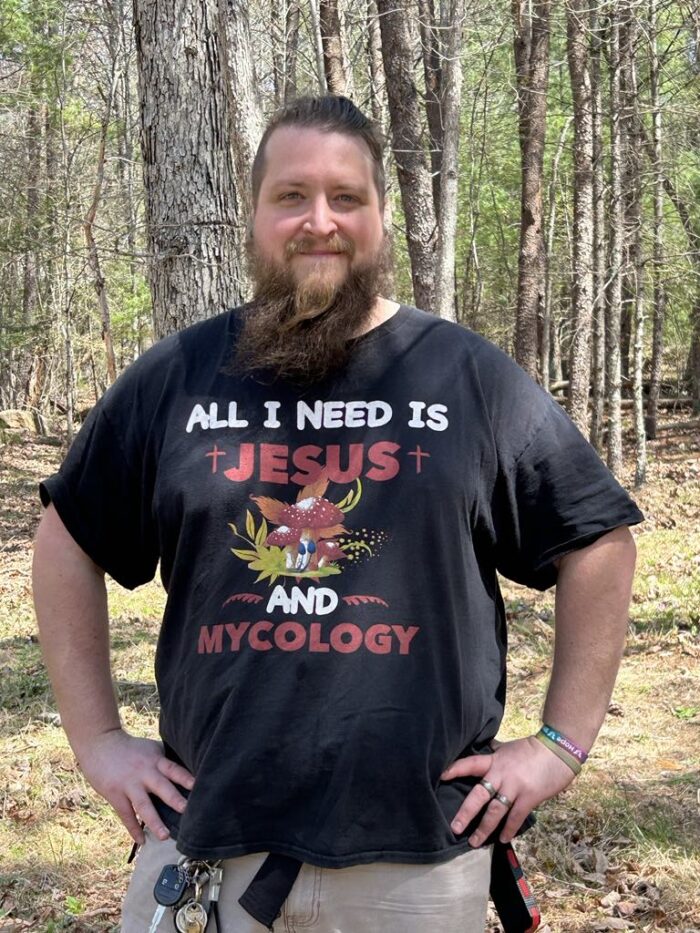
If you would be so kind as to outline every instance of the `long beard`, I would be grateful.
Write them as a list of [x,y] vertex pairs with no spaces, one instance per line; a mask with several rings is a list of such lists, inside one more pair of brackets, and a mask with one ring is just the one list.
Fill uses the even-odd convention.
[[[373,260],[355,268],[339,283],[324,273],[321,266],[297,283],[290,271],[288,263],[278,263],[263,259],[253,247],[249,250],[250,268],[255,284],[253,301],[246,311],[231,370],[236,373],[262,372],[301,385],[320,382],[346,364],[352,352],[352,339],[369,323],[375,302],[382,290],[391,266],[391,244],[385,236],[382,248]],[[336,238],[328,247],[351,255],[351,246]],[[308,246],[303,242],[289,245],[288,256]]]

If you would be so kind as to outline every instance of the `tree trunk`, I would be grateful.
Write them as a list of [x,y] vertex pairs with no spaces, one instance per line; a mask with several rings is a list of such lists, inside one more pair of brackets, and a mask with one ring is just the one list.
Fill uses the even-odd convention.
[[[230,101],[232,125],[235,129],[231,136],[236,180],[235,185],[236,199],[240,213],[239,224],[235,231],[235,248],[239,256],[245,256],[245,227],[252,217],[251,188],[250,179],[253,160],[263,131],[263,113],[258,88],[259,84],[252,53],[252,46],[248,13],[248,5],[238,0],[222,0],[226,27],[226,70],[228,78],[228,96]],[[285,96],[287,86],[286,53],[283,57],[283,82]]]
[[512,10],[515,32],[514,42],[519,120],[519,137],[521,157],[521,212],[515,346],[515,359],[533,378],[537,378],[539,324],[544,314],[546,283],[546,254],[543,225],[543,164],[546,129],[548,77],[549,73],[549,22],[550,0],[534,0],[531,10],[526,0],[512,0]]
[[622,296],[622,267],[623,255],[622,232],[623,215],[622,202],[622,133],[620,87],[620,9],[617,3],[612,9],[610,23],[610,147],[611,151],[609,233],[609,281],[606,310],[606,333],[608,454],[607,458],[608,466],[615,475],[619,475],[622,468],[620,332]]
[[605,233],[605,169],[603,143],[603,109],[601,75],[601,64],[603,44],[603,33],[598,10],[594,6],[590,15],[590,26],[592,39],[591,64],[593,115],[593,209],[594,213],[593,270],[593,295],[592,396],[592,408],[590,441],[601,456],[604,448],[605,392],[605,290],[606,268]]
[[642,249],[641,223],[635,234],[633,254],[636,283],[634,309],[633,397],[634,401],[635,457],[635,486],[640,487],[646,480],[647,459],[643,396],[644,325],[644,269]]
[[151,259],[149,273],[156,337],[160,337],[242,302],[242,274],[237,230],[241,224],[241,211],[236,199],[236,181],[231,142],[238,128],[232,116],[225,70],[225,21],[215,0],[205,0],[193,5],[182,0],[166,5],[157,0],[134,0],[135,26],[141,111],[143,168],[146,197],[146,219]]
[[319,0],[309,0],[309,11],[311,15],[311,31],[315,55],[316,71],[319,88],[318,93],[322,95],[328,92],[324,67],[324,53],[320,20]]
[[[556,378],[554,371],[551,349],[552,345],[551,336],[553,332],[551,260],[553,251],[556,211],[556,193],[559,164],[573,116],[568,116],[561,131],[552,165],[548,194],[548,214],[546,239],[545,286],[540,355],[540,369],[542,386],[547,390],[552,377]],[[560,378],[561,368],[560,362],[557,371]]]
[[119,76],[119,47],[118,45],[112,62],[111,84],[102,123],[98,149],[96,176],[91,202],[83,226],[87,249],[88,263],[94,276],[94,286],[98,299],[102,328],[102,338],[104,343],[108,378],[110,384],[116,380],[117,376],[109,306],[105,279],[102,273],[97,244],[94,235],[94,223],[101,198],[104,172],[106,143]]
[[[124,7],[124,0],[115,0],[107,5],[110,13],[108,24],[110,51],[114,62],[119,62],[119,72],[120,76],[114,101],[114,120],[116,124],[117,166],[117,176],[119,183],[119,202],[125,233],[128,262],[130,296],[135,299],[137,288],[136,243],[137,217],[136,199],[134,189],[134,144],[132,114],[132,91],[130,71],[130,56],[126,50],[131,43],[131,15],[127,20]],[[140,303],[134,302],[137,310],[128,339],[123,338],[118,366],[123,366],[125,349],[130,361],[142,352],[145,323],[140,311]]]
[[624,50],[621,50],[621,77],[624,89],[623,110],[626,124],[625,169],[623,178],[626,182],[626,189],[623,193],[625,231],[628,259],[625,265],[628,299],[633,338],[632,371],[635,447],[635,486],[642,486],[646,477],[646,440],[643,404],[644,307],[644,264],[642,246],[642,194],[643,150],[642,139],[637,129],[642,124],[638,111],[639,101],[637,80],[636,53],[638,26],[634,12],[630,10]]
[[653,168],[653,263],[652,268],[653,290],[653,325],[650,382],[646,418],[646,432],[649,439],[655,439],[657,435],[657,413],[662,371],[664,343],[663,337],[666,297],[662,273],[664,262],[663,227],[664,200],[662,150],[662,128],[659,92],[659,66],[657,36],[657,0],[650,0],[650,81],[652,122]]
[[375,0],[367,0],[367,56],[369,79],[370,106],[373,120],[384,130],[387,124],[385,106],[386,85],[382,60],[381,34]]
[[567,51],[574,106],[574,245],[572,299],[572,321],[573,333],[570,351],[570,371],[569,414],[582,432],[588,436],[588,404],[590,377],[590,344],[593,303],[593,110],[588,39],[588,4],[583,0],[570,0],[567,9]]
[[621,117],[623,121],[622,177],[623,223],[624,236],[623,245],[622,312],[620,346],[623,384],[630,379],[630,365],[636,297],[635,253],[637,230],[641,220],[639,183],[641,166],[638,134],[636,130],[637,112],[635,61],[638,25],[631,0],[625,7],[625,16],[621,24],[620,37],[620,54],[621,62],[620,77]]
[[418,5],[422,55],[425,87],[425,108],[430,140],[430,157],[432,178],[433,198],[438,224],[440,219],[440,194],[442,175],[442,162],[445,130],[442,109],[443,92],[442,53],[443,23],[438,30],[433,0],[418,0]]
[[409,0],[376,0],[380,21],[384,67],[386,77],[392,140],[403,207],[415,303],[427,311],[434,311],[434,274],[436,227],[431,178],[422,141],[420,111],[412,64],[414,60],[408,21],[411,10]]
[[[366,29],[367,40],[366,53],[372,118],[380,129],[384,139],[383,155],[387,188],[384,209],[384,225],[386,230],[391,231],[393,222],[393,209],[390,189],[392,176],[392,165],[393,159],[390,140],[386,85],[382,55],[382,47],[378,13],[375,0],[367,0],[366,15],[367,31]],[[388,273],[386,285],[388,295],[394,295],[394,263]]]
[[269,7],[269,29],[272,72],[274,92],[274,103],[275,109],[279,109],[285,98],[285,45],[284,34],[286,19],[286,0],[271,0]]
[[290,103],[298,94],[297,83],[297,69],[299,40],[300,6],[298,0],[292,0],[287,8],[286,44],[285,55],[285,105]]
[[337,0],[320,0],[319,10],[321,38],[323,49],[324,70],[329,93],[339,95],[347,95],[347,67],[344,60],[341,36],[341,26]]
[[443,91],[441,110],[444,126],[440,195],[438,237],[436,261],[435,302],[436,313],[444,319],[457,321],[455,301],[455,246],[457,225],[460,127],[462,68],[460,53],[465,12],[464,0],[450,0],[447,5],[449,20],[442,23],[446,62],[443,77]]

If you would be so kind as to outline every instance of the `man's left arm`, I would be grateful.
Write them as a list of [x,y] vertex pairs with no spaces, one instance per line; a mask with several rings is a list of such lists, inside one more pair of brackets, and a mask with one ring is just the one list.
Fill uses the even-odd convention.
[[[555,606],[555,647],[551,677],[544,708],[544,721],[587,751],[591,748],[605,717],[624,647],[636,553],[634,541],[627,527],[620,527],[602,536],[589,546],[569,553],[559,559]],[[566,763],[533,736],[499,744],[492,755],[479,755],[457,760],[442,775],[443,780],[464,776],[475,776],[486,780],[512,804],[507,821],[500,835],[501,841],[510,841],[532,809],[562,791],[573,779],[574,773]],[[452,822],[453,830],[458,836],[482,809],[492,795],[478,783],[467,796]],[[506,811],[503,803],[494,798],[469,840],[473,846],[480,846],[502,821]]]

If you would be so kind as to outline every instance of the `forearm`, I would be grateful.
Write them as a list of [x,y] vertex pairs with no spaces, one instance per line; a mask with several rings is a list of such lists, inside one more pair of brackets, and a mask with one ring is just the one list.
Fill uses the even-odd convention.
[[623,652],[636,551],[634,541],[627,528],[618,528],[600,538],[590,546],[567,555],[560,561],[555,604],[555,649],[551,679],[544,707],[544,721],[587,750],[592,746],[605,716]]
[[120,727],[120,721],[110,673],[107,599],[104,575],[82,551],[68,534],[54,509],[50,507],[44,515],[36,538],[33,571],[34,597],[42,649],[65,731],[78,758],[97,736]]

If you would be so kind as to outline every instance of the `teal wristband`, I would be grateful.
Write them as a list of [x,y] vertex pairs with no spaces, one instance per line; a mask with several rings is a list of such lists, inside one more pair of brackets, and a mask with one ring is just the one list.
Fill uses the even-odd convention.
[[552,742],[565,751],[581,765],[585,763],[588,757],[588,753],[571,740],[547,724],[543,724],[540,730],[541,733]]

